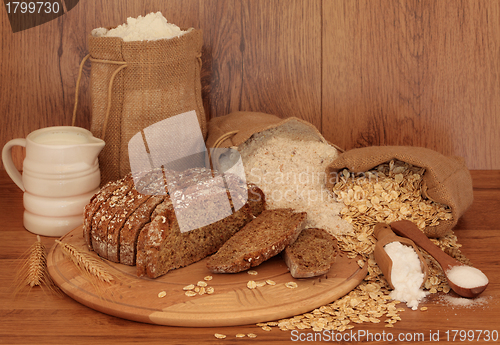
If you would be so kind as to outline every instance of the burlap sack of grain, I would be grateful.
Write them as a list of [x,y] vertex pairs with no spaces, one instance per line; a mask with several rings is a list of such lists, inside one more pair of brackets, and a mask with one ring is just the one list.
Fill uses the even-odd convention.
[[318,140],[322,142],[327,142],[315,126],[308,122],[294,117],[283,119],[271,114],[257,112],[237,111],[224,116],[212,118],[208,124],[208,138],[206,142],[207,148],[220,147],[225,148],[238,146],[250,138],[253,134],[284,125],[289,127],[289,131],[290,135],[305,140]]
[[341,170],[346,169],[352,172],[357,173],[366,172],[381,164],[394,160],[399,160],[425,169],[422,188],[423,196],[435,202],[441,203],[451,208],[453,219],[449,221],[441,221],[437,226],[427,227],[424,231],[428,237],[440,237],[452,229],[473,201],[473,192],[472,181],[470,173],[461,157],[448,157],[427,148],[399,146],[375,146],[350,150],[340,155],[327,169],[327,188],[331,189],[335,183],[336,177]]
[[[145,128],[170,117],[195,110],[204,140],[207,132],[205,115],[202,103],[200,73],[201,66],[202,32],[191,28],[187,33],[175,38],[150,41],[141,41],[125,42],[119,37],[95,37],[91,35],[88,40],[90,57],[92,63],[90,85],[92,108],[91,132],[97,137],[101,138],[107,143],[99,157],[101,173],[101,184],[118,179],[130,172],[130,166],[128,152],[128,144],[131,138]],[[108,101],[111,102],[108,111]]]

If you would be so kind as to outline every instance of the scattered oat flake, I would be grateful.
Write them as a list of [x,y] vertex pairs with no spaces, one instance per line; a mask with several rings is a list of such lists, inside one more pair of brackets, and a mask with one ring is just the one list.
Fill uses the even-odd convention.
[[202,295],[206,293],[205,287],[201,287],[199,293],[198,291],[199,295]]
[[158,297],[161,298],[165,297],[166,295],[166,291],[160,291],[162,292],[158,293]]
[[202,287],[206,287],[208,284],[204,281],[198,281],[197,286]]
[[186,296],[191,297],[196,296],[197,294],[196,292],[192,291],[186,291],[185,294]]
[[289,283],[285,283],[285,286],[288,288],[293,289],[298,287],[297,283],[293,282],[287,282]]
[[421,311],[425,311],[428,310],[428,307],[424,307],[426,306],[420,308]]
[[214,292],[214,288],[212,287],[207,287],[206,289],[206,293],[209,294],[213,294]]
[[188,285],[184,287],[183,288],[184,291],[191,290],[193,290],[195,288],[194,284],[189,284],[191,285]]
[[272,329],[272,328],[268,326],[264,326],[260,328],[262,328],[262,330],[267,331],[271,331]]
[[222,339],[226,338],[226,335],[218,333],[215,333],[214,336],[219,339]]
[[205,281],[209,281],[213,279],[213,276],[210,275],[205,277],[204,278]]
[[269,285],[277,285],[275,284],[277,283],[272,280],[268,279],[267,281],[266,279],[266,283]]
[[248,281],[247,286],[250,289],[255,289],[257,286],[256,282],[252,280],[250,281]]
[[253,333],[249,333],[248,335],[247,333],[247,337],[252,338],[256,338],[257,336],[257,335]]
[[250,270],[246,272],[250,275],[257,275],[258,273],[258,272],[254,270]]
[[246,335],[242,333],[239,333],[237,334],[236,335],[237,338],[242,338],[246,336]]

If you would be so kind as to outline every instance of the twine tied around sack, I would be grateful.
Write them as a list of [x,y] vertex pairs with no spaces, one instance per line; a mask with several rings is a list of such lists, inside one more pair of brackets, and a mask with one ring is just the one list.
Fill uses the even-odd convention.
[[93,62],[98,62],[111,64],[122,65],[116,69],[111,76],[108,87],[107,105],[105,117],[102,130],[102,135],[101,139],[104,140],[106,131],[107,124],[111,107],[111,94],[114,80],[117,74],[123,69],[127,66],[127,62],[123,61],[118,61],[97,59],[91,58],[89,53],[83,59],[80,64],[79,69],[78,76],[76,84],[75,93],[75,101],[72,120],[72,126],[75,126],[76,119],[76,115],[78,103],[79,87],[85,62],[89,59]]
[[[102,130],[102,135],[101,139],[104,140],[106,131],[107,124],[111,107],[111,94],[114,80],[117,74],[123,69],[127,67],[127,62],[123,61],[119,61],[99,59],[90,58],[90,54],[87,54],[82,60],[79,67],[78,76],[75,89],[75,100],[73,113],[72,120],[72,126],[75,126],[76,120],[76,115],[78,103],[79,89],[81,79],[83,72],[83,67],[85,63],[89,58],[91,62],[107,63],[109,64],[122,65],[115,70],[111,76],[108,88],[107,105],[105,117]],[[201,68],[202,61],[200,53],[196,57]],[[237,131],[235,132],[229,132],[230,135],[234,135]],[[228,138],[226,137],[222,141]]]

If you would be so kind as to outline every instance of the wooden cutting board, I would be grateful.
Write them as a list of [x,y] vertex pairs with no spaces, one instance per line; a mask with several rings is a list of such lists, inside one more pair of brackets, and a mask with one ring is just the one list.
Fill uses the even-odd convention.
[[[135,267],[114,263],[101,259],[109,271],[117,278],[110,283],[103,283],[82,273],[64,253],[59,245],[54,245],[48,256],[48,269],[56,284],[70,297],[87,306],[101,312],[129,320],[162,325],[196,327],[234,326],[282,319],[305,313],[323,305],[330,303],[346,294],[359,284],[367,274],[367,264],[361,269],[356,262],[360,258],[348,259],[345,255],[339,257],[327,275],[306,279],[296,279],[292,278],[282,258],[277,256],[255,268],[257,275],[251,275],[246,272],[234,274],[211,274],[205,266],[205,259],[187,267],[171,271],[158,279],[140,278],[135,275]],[[187,297],[182,287],[204,281],[204,277],[212,275],[213,279],[205,282],[214,289],[214,293]],[[83,238],[81,225],[60,239],[64,242],[76,246],[79,250],[89,252]],[[267,285],[253,289],[247,288],[247,282],[251,280],[257,282],[274,281],[277,285]],[[298,287],[291,289],[284,285],[288,282],[296,282]],[[166,296],[161,298],[157,296],[162,291],[166,291]]]

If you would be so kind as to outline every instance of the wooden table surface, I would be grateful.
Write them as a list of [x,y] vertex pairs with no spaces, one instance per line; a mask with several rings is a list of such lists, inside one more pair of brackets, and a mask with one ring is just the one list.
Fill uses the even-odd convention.
[[[159,326],[134,322],[102,314],[78,303],[65,295],[57,296],[34,287],[29,294],[12,299],[14,277],[22,255],[37,238],[22,227],[22,193],[2,170],[0,177],[0,344],[119,344],[138,343],[142,344],[239,343],[263,343],[282,344],[310,336],[311,330],[295,333],[287,332],[274,328],[269,333],[254,325],[210,328],[190,328]],[[445,305],[437,301],[439,296],[433,295],[420,305],[429,307],[427,311],[406,311],[401,313],[402,320],[392,328],[384,328],[385,323],[373,324],[361,324],[343,334],[344,340],[382,343],[390,337],[428,343],[436,341],[454,343],[468,342],[473,337],[475,343],[485,343],[489,333],[491,343],[499,342],[500,322],[500,280],[498,252],[500,245],[500,171],[471,171],[474,182],[474,203],[460,220],[455,231],[464,254],[490,278],[489,286],[481,296],[487,298],[487,304],[467,308]],[[254,333],[258,336],[253,339],[246,338],[238,339],[234,337],[238,333]],[[44,237],[41,241],[50,249],[55,239]],[[215,333],[227,334],[227,339],[219,340],[214,337]],[[327,339],[323,334],[323,342]]]

